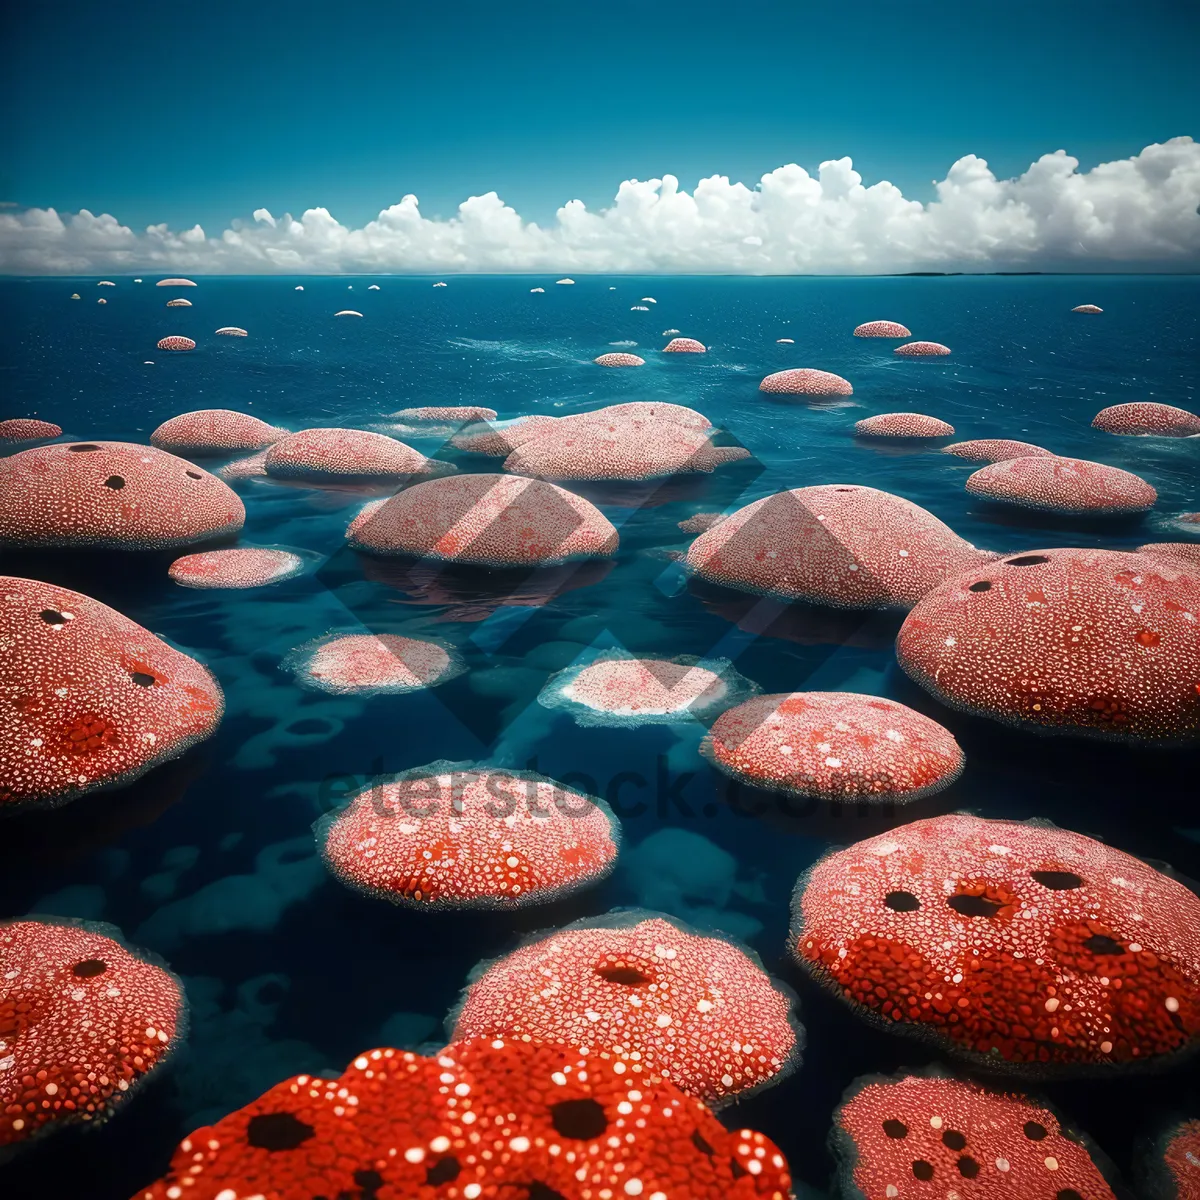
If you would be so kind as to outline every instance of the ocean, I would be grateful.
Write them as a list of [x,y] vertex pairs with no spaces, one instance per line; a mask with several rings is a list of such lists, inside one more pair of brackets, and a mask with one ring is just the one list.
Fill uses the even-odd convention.
[[[145,441],[160,421],[194,408],[231,407],[289,427],[392,428],[387,414],[416,405],[486,405],[501,415],[566,415],[628,400],[665,400],[699,409],[750,457],[705,475],[621,489],[580,486],[620,530],[616,561],[524,576],[414,571],[349,552],[343,536],[365,493],[239,481],[248,516],[241,543],[305,551],[306,573],[263,590],[195,592],[167,579],[172,553],[3,553],[0,570],[72,587],[105,602],[208,664],[225,690],[228,711],[215,737],[125,789],[0,823],[0,918],[35,912],[109,922],[184,978],[190,1005],[189,1044],[104,1128],[55,1136],[0,1170],[3,1195],[121,1200],[161,1174],[178,1139],[297,1072],[337,1071],[367,1046],[433,1044],[471,969],[538,931],[624,905],[660,910],[741,941],[798,993],[808,1042],[801,1071],[723,1114],[777,1141],[802,1187],[825,1191],[833,1164],[824,1146],[832,1111],[852,1079],[936,1060],[926,1045],[875,1030],[806,979],[785,953],[789,897],[797,876],[828,850],[915,818],[966,809],[987,817],[1044,818],[1200,879],[1200,754],[1035,736],[945,709],[897,668],[892,645],[901,617],[795,606],[764,613],[754,600],[690,581],[672,557],[689,543],[676,523],[698,512],[727,511],[783,488],[826,483],[868,484],[920,503],[977,546],[1004,552],[1059,546],[1128,548],[1189,538],[1177,517],[1200,508],[1200,439],[1115,438],[1089,426],[1100,407],[1149,399],[1197,411],[1200,279],[1182,277],[1093,276],[838,278],[580,277],[572,287],[533,277],[357,278],[200,278],[179,310],[149,276],[98,289],[94,278],[0,280],[0,415],[55,420],[71,438]],[[547,676],[605,645],[656,655],[724,656],[765,691],[850,690],[892,697],[947,725],[967,753],[966,771],[948,790],[905,809],[885,813],[773,804],[753,816],[729,802],[725,782],[698,753],[702,727],[585,728],[536,702]],[[409,911],[355,894],[328,875],[315,854],[310,826],[354,785],[440,759],[533,769],[602,797],[630,778],[621,862],[607,881],[552,904],[506,913]],[[951,422],[959,439],[1007,437],[1134,471],[1158,488],[1159,502],[1145,518],[1099,522],[1002,511],[970,498],[962,484],[975,465],[928,448],[856,442],[855,420],[910,409]],[[300,689],[280,665],[293,648],[335,629],[433,636],[455,645],[469,670],[445,686],[404,696],[340,697]],[[1127,1173],[1139,1138],[1170,1112],[1200,1107],[1196,1073],[1049,1084],[1041,1089]],[[847,377],[855,392],[826,405],[763,396],[759,379],[787,367],[816,367]],[[856,324],[890,318],[953,350],[949,358],[903,360],[888,340],[852,338]],[[431,438],[411,443],[468,471],[498,468]],[[661,355],[669,328],[707,344],[707,355]],[[614,349],[643,355],[645,367],[604,371],[591,360]],[[169,333],[193,337],[197,350],[173,355],[154,348]],[[212,336],[228,324],[248,329],[246,339]],[[1084,302],[1104,308],[1100,317],[1072,314]]]

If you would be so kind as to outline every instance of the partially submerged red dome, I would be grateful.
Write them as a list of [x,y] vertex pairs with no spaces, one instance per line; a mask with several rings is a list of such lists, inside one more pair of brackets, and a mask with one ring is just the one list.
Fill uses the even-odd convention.
[[768,375],[760,382],[759,389],[763,393],[809,395],[851,395],[854,391],[849,381],[833,373],[816,369],[804,368],[784,370]]
[[1101,410],[1092,421],[1092,426],[1097,429],[1119,435],[1173,437],[1190,437],[1200,435],[1200,416],[1183,409],[1165,404],[1149,402],[1135,402],[1111,406]]
[[212,734],[221,720],[224,704],[221,688],[203,666],[112,609],[78,592],[28,579],[0,576],[0,644],[5,647],[5,686],[10,699],[4,737],[0,742],[0,809],[40,802],[59,804],[90,791],[126,783]]
[[0,442],[21,442],[55,438],[61,436],[63,431],[61,427],[54,423],[33,419],[12,418],[0,422]]
[[1157,502],[1157,492],[1148,482],[1133,473],[1100,463],[1056,456],[1036,456],[1004,460],[980,469],[968,478],[965,484],[967,492],[985,499],[1031,509],[1065,515],[1095,516],[1133,514],[1148,511]]
[[187,555],[175,560],[168,570],[170,578],[182,586],[206,589],[243,589],[263,586],[296,576],[303,571],[304,562],[301,557],[288,551],[256,548],[233,548]]
[[1195,626],[1200,609],[1200,575],[1193,566],[1170,558],[1104,550],[1052,549],[1024,553],[962,575],[931,591],[909,614],[895,643],[900,666],[925,689],[950,706],[1014,725],[1059,732],[1158,743],[1186,743],[1200,739],[1200,645]]
[[616,550],[619,538],[614,527],[591,502],[545,481],[490,474],[472,474],[432,480],[409,488],[376,506],[368,506],[350,525],[346,535],[352,547],[380,554],[401,554],[442,561],[500,567],[554,564],[578,558],[606,557]]
[[687,566],[709,581],[786,600],[800,600],[846,608],[909,608],[937,583],[996,556],[975,549],[930,513],[902,497],[859,485],[821,485],[777,493],[747,505],[696,538],[687,552]]
[[1178,1120],[1155,1139],[1151,1152],[1154,1157],[1149,1165],[1148,1177],[1143,1182],[1142,1194],[1157,1200],[1196,1200],[1200,1195],[1200,1118]]
[[1035,1196],[1115,1200],[1114,1193],[1077,1132],[1064,1129],[1055,1112],[1022,1095],[989,1091],[973,1082],[932,1074],[912,1074],[889,1078],[872,1077],[855,1083],[835,1115],[833,1145],[838,1156],[846,1193],[867,1200],[887,1200],[900,1194],[929,1195],[953,1192],[963,1200],[1024,1200]]
[[1181,564],[1190,565],[1193,570],[1200,569],[1200,543],[1149,543],[1138,547],[1138,553],[1145,554],[1154,557],[1164,557],[1175,560]]
[[422,422],[443,422],[460,423],[492,421],[498,416],[494,409],[478,406],[421,406],[397,411],[389,415],[397,419]]
[[760,965],[727,941],[686,931],[655,914],[625,913],[571,925],[488,965],[469,985],[455,1021],[454,1038],[485,1036],[527,1038],[612,1054],[664,1077],[689,1094],[710,1102],[754,1089],[780,1077],[795,1066],[803,1043],[791,1016],[792,998],[778,989]]
[[66,1124],[102,1122],[133,1093],[140,1081],[171,1054],[184,1023],[185,1003],[181,984],[167,969],[145,960],[121,944],[113,927],[34,918],[0,924],[0,1105],[0,1153]]
[[597,357],[594,361],[596,365],[615,368],[626,367],[633,367],[645,365],[645,360],[639,356],[628,353],[607,353]]
[[878,415],[858,421],[854,428],[855,435],[862,437],[907,438],[939,438],[955,435],[954,427],[946,422],[923,414],[912,412],[895,412]]
[[606,804],[535,773],[449,763],[436,763],[406,772],[388,783],[375,783],[352,798],[347,806],[323,818],[316,827],[317,841],[327,868],[344,883],[369,895],[417,908],[508,908],[549,902],[605,878],[616,864],[620,828]]
[[298,648],[284,664],[310,686],[335,694],[405,693],[439,685],[458,675],[464,669],[457,655],[439,642],[388,634],[334,634]]
[[239,532],[246,518],[243,503],[224,482],[188,461],[153,447],[116,442],[61,443],[23,451],[0,460],[0,546],[94,548],[149,550],[176,548]]
[[854,336],[861,337],[900,338],[911,336],[911,331],[905,326],[896,322],[885,320],[876,320],[861,324],[854,329]]
[[267,474],[275,478],[313,482],[336,482],[342,480],[397,480],[412,476],[428,475],[442,466],[400,441],[382,434],[354,429],[318,428],[288,434],[269,447],[264,462]]
[[978,439],[951,444],[943,448],[943,452],[972,461],[989,463],[1024,457],[1055,457],[1053,453],[1033,444],[1008,439]]
[[484,454],[495,457],[505,457],[529,438],[536,436],[555,423],[557,418],[539,415],[532,415],[505,421],[485,421],[467,426],[451,437],[451,444],[456,448],[467,452]]
[[253,416],[226,409],[206,409],[181,414],[164,422],[151,435],[150,442],[158,448],[186,456],[218,455],[263,449],[286,435],[288,431],[271,425]]
[[826,856],[800,879],[793,898],[792,949],[809,972],[869,1020],[997,1069],[1028,1074],[1087,1074],[1123,1067],[1163,1067],[1200,1047],[1200,899],[1182,884],[1138,859],[1077,833],[1049,826],[955,814],[909,823]]
[[705,345],[694,339],[683,337],[674,337],[664,348],[664,352],[704,353],[707,349]]
[[965,756],[951,733],[939,724],[901,704],[880,697],[841,692],[798,692],[754,697],[718,716],[703,744],[705,754],[722,772],[755,786],[833,802],[907,803],[943,790],[960,775]]
[[193,339],[179,335],[170,335],[159,340],[156,345],[158,350],[169,351],[190,351],[196,349],[196,343]]
[[1104,312],[1101,308],[1092,304],[1085,304],[1074,307],[1071,311],[1075,313],[1094,314],[1098,314]]
[[943,344],[929,341],[915,341],[895,348],[894,353],[898,355],[909,357],[940,356],[950,355],[951,350]]

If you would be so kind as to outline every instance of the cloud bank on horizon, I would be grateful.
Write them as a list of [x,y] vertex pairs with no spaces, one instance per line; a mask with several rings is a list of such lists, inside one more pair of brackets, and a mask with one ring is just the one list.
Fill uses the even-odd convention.
[[592,212],[578,199],[563,205],[547,228],[526,221],[493,192],[467,199],[450,219],[425,219],[411,194],[359,229],[347,228],[322,207],[276,218],[264,208],[211,237],[199,225],[179,233],[155,224],[139,235],[110,215],[82,211],[64,217],[52,208],[0,212],[0,272],[23,274],[88,274],[139,270],[275,274],[472,272],[713,273],[754,274],[1025,270],[1103,271],[1144,265],[1167,270],[1200,270],[1200,145],[1188,136],[1145,147],[1138,155],[1079,172],[1079,161],[1061,150],[1041,157],[1016,179],[998,180],[983,159],[971,154],[955,162],[927,205],[908,199],[887,180],[866,187],[849,157],[822,163],[815,176],[792,163],[764,175],[756,188],[713,175],[687,193],[675,177],[622,183],[611,207]]

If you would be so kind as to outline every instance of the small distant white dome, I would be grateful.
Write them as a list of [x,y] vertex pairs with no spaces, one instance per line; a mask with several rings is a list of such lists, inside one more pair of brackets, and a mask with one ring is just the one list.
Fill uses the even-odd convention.
[[239,337],[245,337],[249,335],[245,329],[238,327],[222,327],[215,331],[216,335]]
[[70,298],[73,300],[77,300],[81,299],[81,295],[77,293],[73,293]]
[[168,278],[157,281],[156,286],[161,287],[172,287],[197,286],[194,281],[182,278]]
[[102,297],[98,299],[97,303],[100,304],[106,304],[107,302],[108,301],[104,298]]
[[380,285],[373,284],[368,286],[368,290],[380,290]]
[[616,287],[614,286],[610,286],[608,290],[616,290]]
[[777,344],[794,344],[794,339],[788,338],[781,338],[776,340]]
[[132,281],[135,283],[140,283],[144,281],[140,278],[136,278]]
[[348,290],[353,290],[353,285],[348,285]]
[[192,302],[186,299],[180,298],[176,298],[167,302],[166,307],[188,307],[192,306]]
[[341,317],[345,316],[354,317],[362,317],[363,314],[354,310],[342,310],[334,314],[337,317]]
[[448,285],[444,282],[440,281],[435,283],[431,286],[435,287],[445,287]]
[[645,304],[656,304],[657,302],[655,298],[649,297],[641,297],[641,302]]
[[301,285],[297,285],[294,290],[299,291],[303,291],[305,290],[303,286]]
[[105,280],[103,280],[98,282],[97,286],[116,286],[114,282]]
[[572,285],[576,282],[572,279],[568,278],[562,278],[564,279],[557,280],[555,284],[562,285]]
[[530,289],[531,294],[534,293],[544,293],[544,288],[538,287]]
[[661,336],[669,336],[676,335],[680,333],[679,329],[672,328],[663,331]]
[[637,311],[646,312],[650,311],[648,307],[644,305],[635,305],[631,307],[631,311]]

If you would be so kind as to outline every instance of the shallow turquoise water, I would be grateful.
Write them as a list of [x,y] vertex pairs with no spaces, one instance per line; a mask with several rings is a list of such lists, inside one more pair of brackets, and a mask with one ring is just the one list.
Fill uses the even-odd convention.
[[[0,282],[0,414],[55,419],[74,437],[144,440],[161,420],[194,407],[236,407],[282,425],[374,425],[395,409],[424,404],[484,404],[506,417],[535,412],[563,415],[625,400],[662,398],[700,409],[752,455],[712,476],[617,492],[584,488],[621,530],[617,561],[522,577],[413,572],[346,552],[343,530],[364,499],[357,493],[239,482],[249,515],[242,542],[305,549],[320,563],[305,575],[260,592],[181,590],[165,577],[171,555],[4,554],[0,571],[48,579],[96,596],[206,661],[226,690],[228,714],[214,739],[128,789],[0,825],[0,917],[36,911],[111,921],[185,977],[192,1008],[191,1048],[102,1132],[54,1141],[4,1170],[17,1195],[127,1196],[160,1171],[178,1138],[295,1072],[337,1069],[370,1043],[417,1044],[434,1037],[473,964],[507,950],[525,933],[627,903],[659,908],[742,939],[799,992],[810,1045],[800,1074],[734,1110],[737,1122],[762,1128],[788,1153],[798,1180],[823,1188],[831,1165],[822,1148],[833,1105],[855,1075],[929,1061],[924,1047],[875,1032],[805,982],[784,956],[788,896],[797,875],[825,850],[912,818],[967,807],[989,816],[1041,816],[1200,877],[1199,757],[1033,737],[949,712],[918,691],[895,667],[891,646],[898,619],[798,607],[762,611],[753,599],[690,584],[667,556],[688,542],[675,523],[694,512],[732,508],[783,487],[851,481],[893,491],[927,507],[978,546],[1007,551],[1059,545],[1124,547],[1185,537],[1172,518],[1200,507],[1200,440],[1115,439],[1089,428],[1099,407],[1148,398],[1196,410],[1200,280],[1166,278],[968,277],[883,279],[582,279],[572,288],[522,278],[422,279],[353,279],[201,279],[190,309],[164,309],[165,290],[121,278],[98,307],[94,279]],[[967,771],[951,789],[900,814],[864,816],[790,805],[747,816],[696,752],[701,731],[582,729],[535,702],[545,678],[596,645],[653,653],[723,655],[767,691],[838,688],[891,695],[948,725],[968,753]],[[620,801],[626,813],[623,864],[607,883],[557,904],[513,914],[414,914],[357,896],[327,877],[314,856],[309,825],[356,782],[442,758],[531,768]],[[1096,524],[1001,513],[969,499],[961,487],[972,465],[932,451],[856,444],[849,429],[863,415],[913,408],[952,422],[960,438],[1011,437],[1136,471],[1159,489],[1159,506],[1141,521]],[[364,699],[300,691],[278,665],[292,648],[335,628],[443,637],[460,649],[470,671],[435,692]],[[1134,1137],[1167,1107],[1200,1104],[1194,1078],[1056,1086],[1047,1090],[1123,1166]],[[818,407],[762,397],[759,378],[789,366],[819,366],[854,382],[850,403]],[[889,341],[853,339],[855,324],[889,318],[954,349],[946,360],[898,360]],[[706,342],[707,356],[659,355],[667,327]],[[638,370],[601,371],[590,360],[617,347],[648,358]],[[192,335],[200,348],[183,356],[155,352],[158,337]],[[220,325],[247,327],[248,339],[213,338]],[[494,465],[444,450],[463,470]],[[1069,313],[1085,301],[1106,309],[1095,319]],[[364,312],[362,321],[332,319],[345,306]],[[658,299],[647,314],[629,309],[645,295]]]

